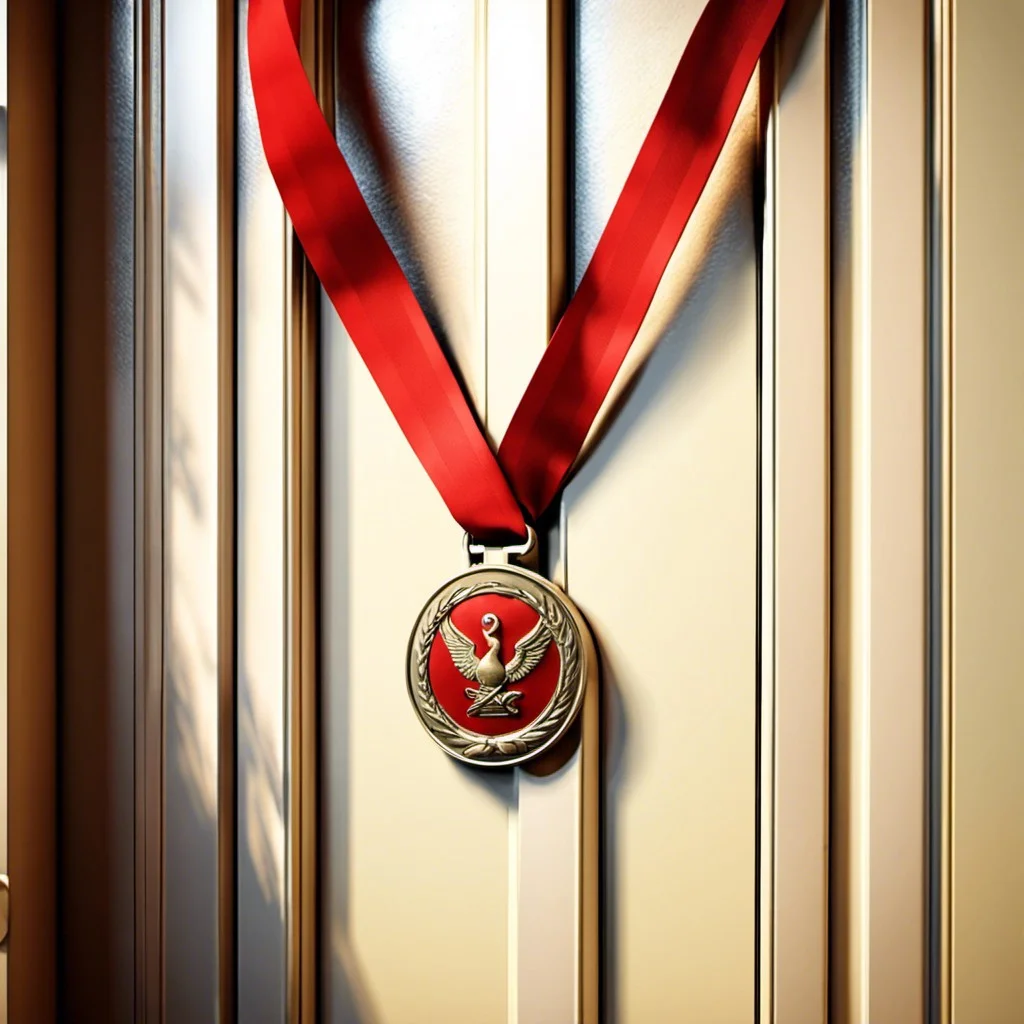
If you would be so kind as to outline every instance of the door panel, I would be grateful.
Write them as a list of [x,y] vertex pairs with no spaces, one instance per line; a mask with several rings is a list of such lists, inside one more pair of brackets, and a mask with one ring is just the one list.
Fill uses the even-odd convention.
[[[332,1020],[505,1019],[508,995],[510,812],[515,797],[511,772],[476,773],[442,756],[410,712],[404,679],[408,633],[426,597],[462,564],[461,537],[332,311],[324,312],[322,444],[324,803],[325,1013]],[[387,0],[370,7],[365,25],[366,69],[379,104],[386,166],[393,172],[395,208],[390,210],[368,147],[356,137],[351,118],[341,119],[341,136],[363,186],[428,309],[432,309],[478,409],[484,402],[485,362],[481,260],[486,237],[478,170],[482,159],[478,77],[487,71],[474,4],[428,6]],[[339,24],[359,27],[341,7]]]
[[[720,162],[659,290],[636,345],[634,386],[567,493],[569,586],[595,628],[601,646],[605,712],[604,823],[605,1006],[613,1020],[692,1019],[719,1021],[749,1020],[754,1008],[758,569],[758,329],[754,177],[757,160],[757,88],[751,88]],[[637,5],[586,3],[579,5],[575,139],[576,221],[574,232],[577,276],[586,264],[702,5],[652,2]]]
[[[237,337],[236,387],[237,549],[237,899],[237,1019],[283,1019],[287,1005],[286,844],[287,787],[286,780],[286,510],[286,390],[283,383],[287,337],[288,226],[281,201],[262,152],[243,35],[237,76]],[[236,18],[245,19],[246,3],[238,4]]]
[[218,590],[221,559],[226,554],[219,540],[219,397],[222,378],[219,368],[219,304],[225,300],[217,239],[223,198],[219,186],[217,90],[219,61],[216,7],[195,1],[168,5],[164,17],[163,141],[165,174],[163,259],[164,473],[164,609],[166,637],[164,655],[164,918],[166,1019],[171,1024],[199,1019],[215,1012],[218,1002],[218,908],[226,893],[218,883],[218,775],[220,759],[218,693],[223,646],[218,629]]
[[[427,595],[464,565],[463,540],[303,261],[262,153],[246,64],[246,0],[140,2],[134,6],[132,103],[120,109],[117,139],[134,152],[134,191],[104,177],[108,208],[132,196],[132,244],[98,233],[68,257],[67,281],[79,287],[113,265],[134,279],[133,349],[122,373],[136,404],[114,439],[90,409],[125,409],[125,393],[67,385],[61,396],[67,449],[94,457],[63,469],[81,503],[63,510],[69,632],[62,821],[66,882],[82,864],[116,894],[118,934],[133,938],[134,973],[109,917],[97,943],[87,942],[95,898],[65,889],[67,1010],[141,1019],[405,1022],[780,1021],[923,1020],[929,915],[929,684],[926,650],[928,492],[926,130],[923,0],[877,5],[791,1],[574,478],[543,531],[547,572],[567,586],[598,634],[604,681],[588,695],[575,750],[545,769],[479,773],[447,759],[421,731],[404,689],[408,631]],[[301,47],[319,98],[371,205],[492,438],[499,440],[569,291],[579,279],[703,3],[673,0],[308,0]],[[103,369],[71,323],[63,327],[68,367]],[[90,654],[90,614],[118,641],[116,666]],[[84,293],[72,292],[101,342],[120,336]],[[119,799],[96,814],[86,790],[96,779]],[[86,508],[109,542],[93,562]],[[64,208],[106,217],[80,190]],[[97,101],[94,128],[123,90]],[[106,836],[119,868],[99,863]]]
[[957,2],[949,10],[955,58],[947,67],[952,115],[949,190],[951,342],[950,487],[951,822],[950,935],[952,1021],[1009,1022],[1019,1016],[1024,994],[1019,968],[1024,942],[1019,923],[1024,912],[1024,807],[1021,780],[1024,769],[1024,652],[1019,614],[1024,596],[1024,562],[1019,541],[1024,482],[1024,449],[1020,397],[1024,368],[1017,295],[1024,257],[1020,228],[1023,211],[1019,191],[1024,155],[1018,133],[1005,129],[1022,107],[1019,48],[1024,39],[1024,14],[1015,6]]

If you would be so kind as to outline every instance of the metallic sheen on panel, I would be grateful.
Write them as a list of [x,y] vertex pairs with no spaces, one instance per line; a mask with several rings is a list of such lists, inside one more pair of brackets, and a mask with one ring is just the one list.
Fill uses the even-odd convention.
[[836,49],[833,167],[833,546],[832,757],[831,1014],[837,1024],[869,1020],[874,1024],[915,1024],[924,1020],[926,978],[927,796],[927,545],[928,541],[927,436],[928,297],[926,215],[929,158],[926,133],[925,2],[900,0],[882,4],[841,3],[833,6]]

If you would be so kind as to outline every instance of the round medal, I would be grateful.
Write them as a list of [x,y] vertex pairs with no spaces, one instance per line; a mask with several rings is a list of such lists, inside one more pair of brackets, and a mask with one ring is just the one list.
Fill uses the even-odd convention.
[[527,760],[553,745],[570,727],[580,708],[588,677],[597,661],[589,629],[573,603],[560,589],[536,573],[515,565],[481,564],[457,576],[434,593],[420,615],[409,643],[408,678],[410,697],[424,727],[448,754],[467,763],[490,766],[510,766]]

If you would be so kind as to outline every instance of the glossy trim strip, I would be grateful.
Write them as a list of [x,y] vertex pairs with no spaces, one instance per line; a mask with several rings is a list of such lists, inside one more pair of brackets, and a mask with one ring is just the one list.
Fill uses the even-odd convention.
[[762,1020],[790,1024],[827,1018],[828,971],[828,818],[830,583],[830,381],[828,8],[815,0],[791,3],[777,39],[772,87],[768,177],[763,289],[768,306],[762,340],[762,460],[766,483],[763,546],[772,550],[762,583],[767,614],[763,624],[762,720],[768,728],[762,739],[768,770],[762,772],[761,795],[770,823],[762,843],[762,878],[771,891],[762,907]]
[[952,73],[952,0],[931,0],[928,13],[928,119],[930,174],[928,185],[928,277],[929,281],[928,368],[928,718],[928,847],[926,1020],[935,1024],[948,1024],[952,1017],[951,883],[952,759],[951,593],[952,495]]
[[834,486],[832,792],[832,1019],[838,1024],[863,1021],[919,1024],[925,1015],[927,851],[927,457],[926,374],[928,348],[926,68],[924,38],[927,8],[923,0],[895,0],[886,4],[836,3],[832,25],[842,31],[836,55],[843,67],[835,79],[841,100],[834,127],[841,137],[833,151],[833,482]]
[[[476,182],[483,215],[478,218],[477,256],[486,299],[479,336],[486,340],[486,426],[492,438],[502,436],[564,301],[566,282],[566,70],[569,7],[563,0],[532,0],[516,5],[493,2],[477,5],[476,92],[482,109],[478,128]],[[599,737],[597,733],[598,691],[593,686],[570,739],[541,764],[515,770],[515,797],[509,816],[509,926],[508,1017],[511,1024],[538,1024],[550,1020],[580,1022],[598,1019],[598,851],[597,842]],[[564,518],[548,532],[549,575],[566,586],[568,534]]]
[[[287,720],[287,842],[286,846],[287,1020],[293,1024],[317,1021],[319,1002],[319,873],[318,862],[319,760],[318,601],[319,597],[318,470],[320,284],[289,230],[287,262],[289,273],[286,307],[286,470],[288,497],[286,516]],[[301,52],[323,110],[333,112],[334,41],[332,0],[304,0]]]
[[[238,801],[237,838],[237,1013],[240,1020],[284,1021],[286,1010],[285,850],[286,846],[286,636],[289,629],[285,614],[288,573],[285,520],[289,488],[285,470],[286,432],[284,376],[288,335],[285,312],[289,277],[286,271],[287,221],[260,145],[247,62],[245,32],[241,32],[237,84],[237,287],[236,438],[237,736],[236,761]],[[244,25],[246,0],[237,2],[239,25]]]
[[233,971],[233,963],[221,964],[222,896],[221,853],[221,689],[224,680],[221,596],[225,554],[222,550],[222,474],[221,403],[223,276],[221,131],[217,98],[223,75],[218,6],[201,0],[176,0],[163,8],[164,220],[163,228],[164,432],[164,801],[164,1014],[168,1024],[186,1024],[217,1015],[222,1000],[221,970]]
[[237,955],[237,776],[236,602],[235,597],[237,484],[235,462],[236,412],[236,251],[235,202],[236,158],[236,112],[235,93],[238,52],[235,0],[217,0],[217,65],[218,283],[218,505],[217,542],[218,693],[217,816],[218,838],[218,1022],[230,1024],[236,1019]]
[[[9,870],[8,817],[9,809],[8,762],[9,738],[8,693],[9,650],[8,633],[9,597],[8,574],[9,443],[8,428],[8,284],[10,269],[10,255],[8,242],[9,212],[8,168],[8,2],[4,0],[0,3],[0,411],[0,534],[0,873],[6,875]],[[8,1017],[7,957],[3,955],[0,959],[0,1024],[6,1024]]]

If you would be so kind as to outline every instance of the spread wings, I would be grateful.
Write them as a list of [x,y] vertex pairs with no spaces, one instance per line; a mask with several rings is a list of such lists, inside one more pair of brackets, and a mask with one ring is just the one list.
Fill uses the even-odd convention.
[[476,675],[479,659],[476,654],[474,643],[452,623],[451,617],[447,616],[441,623],[440,632],[451,656],[454,665],[465,678],[471,681],[476,681]]
[[517,642],[514,655],[506,667],[506,683],[516,683],[523,679],[535,669],[544,655],[551,641],[551,635],[543,620],[539,620],[532,630]]

